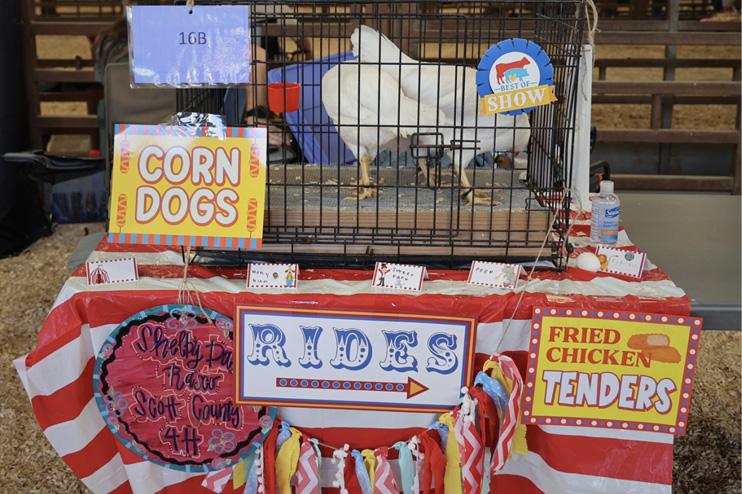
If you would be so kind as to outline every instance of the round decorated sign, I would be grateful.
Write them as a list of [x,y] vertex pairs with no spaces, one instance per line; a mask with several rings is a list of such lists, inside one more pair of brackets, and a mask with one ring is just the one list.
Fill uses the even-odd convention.
[[537,106],[548,104],[556,100],[553,94],[554,85],[553,81],[554,73],[550,58],[537,44],[523,39],[516,38],[505,40],[489,48],[485,53],[479,64],[476,78],[478,95],[482,98],[483,107],[481,113],[502,113],[513,116],[533,110]]
[[221,314],[189,305],[164,305],[145,310],[124,321],[109,335],[97,356],[94,375],[95,395],[98,407],[109,428],[126,447],[144,459],[181,471],[202,472],[221,469],[233,465],[243,459],[260,445],[272,427],[276,408],[238,405],[234,401],[234,383],[233,320]]

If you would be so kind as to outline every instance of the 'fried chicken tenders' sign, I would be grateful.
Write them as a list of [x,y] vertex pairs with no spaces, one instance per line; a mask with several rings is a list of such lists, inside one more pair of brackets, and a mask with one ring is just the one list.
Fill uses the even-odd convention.
[[532,323],[532,334],[529,346],[527,383],[523,419],[528,424],[568,425],[685,434],[692,387],[696,365],[702,320],[698,318],[608,310],[553,308],[535,308]]
[[118,125],[114,143],[109,241],[116,242],[214,247],[261,248],[266,174],[266,141],[264,129],[227,128],[225,139],[204,136],[204,130],[170,126]]

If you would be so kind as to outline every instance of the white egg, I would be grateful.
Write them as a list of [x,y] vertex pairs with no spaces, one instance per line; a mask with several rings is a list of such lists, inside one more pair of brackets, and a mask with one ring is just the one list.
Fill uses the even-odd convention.
[[584,252],[579,254],[576,260],[576,264],[578,268],[588,271],[593,272],[599,271],[601,266],[600,261],[596,255],[590,252]]

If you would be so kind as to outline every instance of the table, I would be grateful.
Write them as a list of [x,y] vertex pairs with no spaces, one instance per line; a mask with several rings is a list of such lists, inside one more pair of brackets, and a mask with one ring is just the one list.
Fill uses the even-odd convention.
[[[140,310],[175,301],[183,268],[181,251],[161,247],[111,244],[103,239],[90,256],[90,260],[136,257],[141,281],[126,286],[87,286],[83,268],[77,270],[63,287],[40,334],[37,349],[14,361],[43,431],[56,451],[93,492],[140,493],[209,492],[200,486],[204,475],[171,470],[140,459],[112,436],[95,404],[92,376],[96,355],[106,337],[117,325]],[[574,307],[689,315],[690,299],[659,269],[650,263],[641,280],[634,281],[570,268],[564,273],[542,272],[529,282],[521,304],[517,302],[527,280],[520,279],[517,292],[466,285],[467,271],[432,271],[420,295],[379,293],[370,288],[371,272],[331,269],[301,271],[297,293],[268,290],[250,293],[245,290],[245,268],[188,266],[188,276],[200,293],[201,304],[223,314],[232,314],[235,303],[284,307],[311,306],[315,308],[473,316],[478,318],[476,358],[480,365],[495,349],[512,357],[523,375],[533,306]],[[622,431],[546,425],[527,427],[528,456],[515,455],[495,479],[496,492],[613,493],[635,492],[663,494],[671,491],[672,461],[672,435],[632,430]],[[436,421],[437,414],[279,408],[279,416],[301,431],[331,446],[349,443],[352,448],[372,448],[410,439]],[[571,233],[578,252],[586,249],[587,218],[580,217]],[[335,471],[330,460],[322,463],[322,485],[330,487]],[[621,245],[631,245],[622,232]]]

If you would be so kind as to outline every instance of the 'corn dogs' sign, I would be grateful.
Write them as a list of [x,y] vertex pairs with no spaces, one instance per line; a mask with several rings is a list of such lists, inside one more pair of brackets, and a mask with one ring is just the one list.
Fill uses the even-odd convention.
[[550,58],[537,44],[523,39],[514,38],[501,41],[487,50],[479,64],[476,76],[477,90],[480,97],[480,114],[502,113],[513,116],[531,111],[538,106],[547,105],[558,100],[554,94],[554,73]]
[[109,241],[131,243],[246,248],[260,248],[262,241],[266,172],[266,137],[263,129],[228,128],[224,139],[202,135],[208,130],[166,126],[118,125],[114,143]]
[[697,318],[614,310],[551,308],[534,308],[528,356],[528,369],[523,421],[528,424],[563,425],[660,432],[685,435],[691,392],[697,360],[702,319]]

